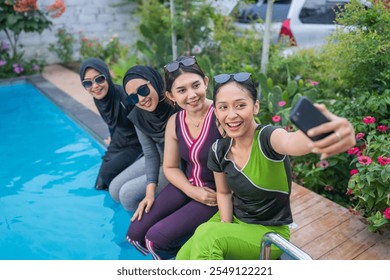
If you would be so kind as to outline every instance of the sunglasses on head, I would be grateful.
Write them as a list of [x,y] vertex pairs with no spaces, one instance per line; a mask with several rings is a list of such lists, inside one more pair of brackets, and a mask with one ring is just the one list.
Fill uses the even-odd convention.
[[179,61],[173,61],[164,66],[164,69],[171,73],[179,69],[180,65],[181,64],[185,66],[191,66],[195,64],[196,62],[196,60],[194,56],[190,57],[186,57],[182,59]]
[[214,79],[215,83],[218,84],[223,84],[229,81],[230,81],[233,77],[234,81],[241,83],[247,81],[251,76],[251,74],[247,72],[239,72],[241,73],[229,74],[220,74],[215,76]]
[[100,74],[93,79],[86,79],[82,81],[82,84],[85,89],[88,89],[92,87],[93,85],[93,83],[99,84],[99,85],[104,83],[106,80],[106,76],[105,78],[104,74]]
[[148,85],[150,82],[149,80],[147,83],[142,85],[138,87],[135,93],[132,93],[127,96],[126,100],[128,104],[132,105],[136,105],[139,101],[138,95],[140,95],[144,97],[148,96],[150,94],[150,90],[148,86]]

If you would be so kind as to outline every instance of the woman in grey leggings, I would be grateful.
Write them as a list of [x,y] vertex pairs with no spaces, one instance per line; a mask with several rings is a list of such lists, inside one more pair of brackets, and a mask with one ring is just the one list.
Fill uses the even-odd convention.
[[129,104],[136,106],[128,116],[128,117],[134,124],[145,157],[143,157],[116,176],[109,186],[109,191],[112,198],[116,201],[121,203],[126,210],[131,211],[135,211],[132,220],[141,218],[144,213],[149,211],[153,204],[155,197],[168,183],[163,174],[162,167],[165,127],[170,116],[179,110],[174,106],[165,100],[164,83],[160,74],[153,68],[146,66],[137,65],[129,69],[124,76],[123,85],[125,91],[128,96],[126,100]]

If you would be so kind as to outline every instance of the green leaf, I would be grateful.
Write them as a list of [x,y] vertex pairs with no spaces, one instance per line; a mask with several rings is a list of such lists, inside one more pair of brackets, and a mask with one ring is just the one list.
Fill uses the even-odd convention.
[[152,38],[154,34],[152,32],[149,28],[149,27],[144,24],[141,24],[139,28],[140,30],[140,32],[144,37],[149,39]]
[[152,58],[154,54],[150,51],[150,49],[146,44],[145,42],[138,40],[136,43],[138,51],[139,50],[150,59]]
[[287,90],[283,91],[282,96],[282,101],[283,99],[286,103],[286,107],[289,106],[290,101],[289,100],[289,95],[287,91],[285,91]]
[[390,166],[388,163],[383,170],[381,172],[381,178],[383,182],[385,182],[389,181],[390,175]]
[[294,80],[288,82],[286,90],[287,90],[289,96],[291,97],[297,92],[298,86],[297,82]]
[[266,96],[267,96],[267,95],[270,91],[269,87],[268,86],[267,78],[264,73],[260,73],[258,77],[263,93],[264,91],[263,95]]
[[267,80],[267,84],[269,89],[273,88],[273,82],[271,78],[268,78]]

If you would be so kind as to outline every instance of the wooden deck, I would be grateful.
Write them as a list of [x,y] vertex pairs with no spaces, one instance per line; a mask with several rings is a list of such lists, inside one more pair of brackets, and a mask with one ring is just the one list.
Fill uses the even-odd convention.
[[294,222],[298,226],[291,231],[291,241],[310,255],[313,259],[330,260],[390,260],[390,231],[382,235],[376,233],[372,233],[367,230],[367,225],[363,223],[359,217],[351,214],[347,209],[301,186],[294,184],[291,200]]
[[[371,233],[367,230],[367,226],[356,216],[352,215],[348,210],[329,200],[301,186],[294,184],[292,194],[292,209],[294,222],[298,226],[291,231],[291,241],[310,255],[313,259],[330,260],[390,260],[390,231],[383,235]],[[97,114],[97,110],[91,98],[81,86],[79,75],[65,68],[58,65],[50,65],[46,67],[43,77],[50,82],[80,103],[96,113],[96,120],[101,120]]]

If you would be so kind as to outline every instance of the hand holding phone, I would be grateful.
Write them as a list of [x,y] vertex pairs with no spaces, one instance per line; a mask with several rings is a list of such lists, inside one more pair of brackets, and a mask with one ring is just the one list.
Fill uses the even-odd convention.
[[307,135],[307,131],[312,128],[322,124],[331,121],[323,115],[313,104],[309,99],[305,97],[301,97],[298,101],[295,107],[291,110],[290,117],[291,122],[298,128],[303,132],[313,141],[317,141],[326,137],[332,133],[332,132],[322,134],[311,137]]

